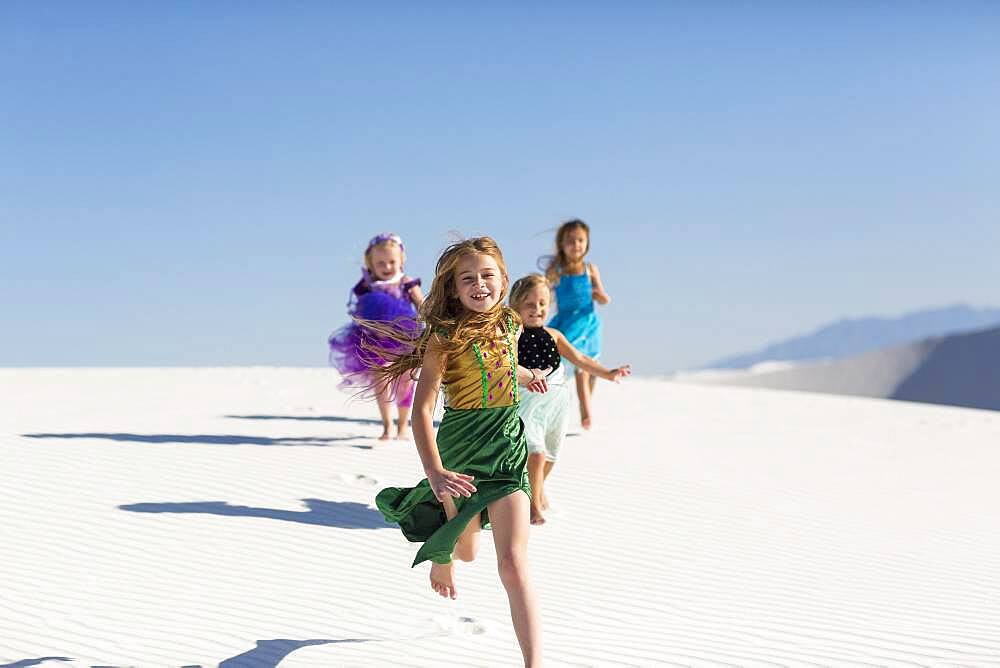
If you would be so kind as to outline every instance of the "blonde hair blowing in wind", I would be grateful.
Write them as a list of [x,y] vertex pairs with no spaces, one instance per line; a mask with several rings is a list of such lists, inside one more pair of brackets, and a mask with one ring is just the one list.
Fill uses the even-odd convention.
[[[375,379],[373,389],[385,388],[406,373],[411,373],[422,365],[424,355],[433,337],[447,356],[461,353],[474,342],[483,343],[497,339],[497,328],[506,329],[509,319],[515,330],[522,323],[518,314],[503,303],[509,288],[509,277],[501,250],[494,239],[484,236],[459,241],[446,248],[438,259],[432,284],[419,311],[418,320],[425,326],[416,341],[406,339],[404,334],[390,323],[359,321],[362,325],[411,348],[404,353],[377,349],[362,340],[362,346],[389,363],[373,368]],[[503,289],[495,307],[486,312],[480,313],[467,310],[457,298],[456,269],[462,258],[474,254],[488,255],[496,261],[502,277]]]

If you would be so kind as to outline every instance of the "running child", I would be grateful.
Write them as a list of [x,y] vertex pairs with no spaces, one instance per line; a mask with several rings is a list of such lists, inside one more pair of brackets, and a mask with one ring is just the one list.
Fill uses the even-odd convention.
[[546,278],[539,274],[531,274],[516,281],[511,288],[510,305],[517,311],[525,327],[518,342],[518,359],[522,365],[531,368],[552,368],[547,378],[548,390],[545,394],[528,394],[522,397],[518,411],[524,423],[528,451],[528,472],[532,493],[530,522],[536,526],[545,523],[544,511],[550,507],[543,485],[553,468],[566,434],[572,397],[570,388],[565,382],[565,372],[560,358],[565,358],[578,369],[616,383],[631,373],[631,366],[627,364],[614,369],[608,369],[578,351],[559,330],[544,326],[551,300],[551,290]]
[[[373,385],[372,366],[384,366],[387,362],[374,350],[401,353],[407,346],[396,338],[383,335],[363,324],[373,322],[392,323],[394,328],[414,339],[419,335],[420,327],[417,320],[417,312],[424,299],[420,286],[421,280],[404,274],[405,250],[401,237],[392,233],[381,233],[370,240],[363,256],[362,277],[352,290],[347,309],[353,321],[332,334],[328,339],[330,363],[342,374],[341,388],[359,389]],[[388,440],[391,436],[392,403],[396,403],[397,417],[396,439],[409,439],[409,419],[413,398],[413,383],[410,375],[403,375],[393,384],[380,387],[376,397],[384,430],[378,440]]]
[[[583,260],[590,249],[590,231],[588,225],[578,218],[563,223],[558,229],[556,236],[556,253],[549,261],[544,275],[555,288],[557,313],[548,326],[562,332],[572,346],[588,357],[597,360],[600,356],[601,346],[602,324],[594,308],[595,303],[603,305],[609,304],[611,299],[604,289],[597,266]],[[589,430],[592,425],[591,398],[597,378],[584,369],[578,368],[574,372],[582,427]]]
[[[408,540],[422,543],[412,565],[431,560],[430,585],[441,597],[457,597],[453,559],[472,561],[476,556],[481,529],[491,524],[497,556],[499,575],[508,597],[514,629],[527,667],[541,664],[541,634],[538,604],[526,562],[530,514],[530,488],[526,470],[527,456],[523,425],[516,410],[522,393],[517,383],[539,392],[546,391],[545,370],[528,370],[517,363],[517,341],[521,330],[518,314],[503,304],[510,283],[501,251],[493,238],[481,237],[455,243],[444,251],[436,264],[435,277],[420,316],[426,328],[411,352],[396,357],[390,365],[376,370],[381,384],[389,384],[420,366],[413,411],[414,440],[426,475],[414,488],[383,488],[375,502],[387,520],[397,523]],[[440,387],[444,387],[445,414],[435,436],[431,420]]]

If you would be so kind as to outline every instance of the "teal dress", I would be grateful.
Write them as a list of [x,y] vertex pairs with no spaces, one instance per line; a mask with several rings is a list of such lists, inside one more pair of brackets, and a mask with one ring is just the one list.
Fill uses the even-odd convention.
[[595,310],[592,294],[593,288],[589,273],[589,267],[585,267],[584,273],[577,275],[561,274],[555,292],[558,312],[547,325],[559,330],[575,348],[588,357],[599,359],[602,340],[602,324]]
[[444,564],[450,562],[454,547],[469,521],[478,520],[484,528],[489,524],[487,505],[510,494],[522,491],[530,497],[531,493],[526,469],[527,453],[523,423],[518,415],[519,394],[516,380],[517,350],[509,336],[481,345],[473,344],[457,355],[449,357],[442,381],[446,398],[445,413],[437,433],[436,440],[442,464],[448,470],[473,476],[477,491],[470,497],[454,497],[458,515],[448,521],[443,505],[434,495],[426,478],[411,488],[385,488],[376,496],[376,505],[388,521],[397,523],[408,541],[422,543],[412,565],[428,560]]

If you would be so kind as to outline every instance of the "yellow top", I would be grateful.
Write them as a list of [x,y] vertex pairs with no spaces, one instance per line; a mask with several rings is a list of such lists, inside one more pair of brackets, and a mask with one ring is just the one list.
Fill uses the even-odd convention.
[[507,333],[485,344],[472,344],[459,353],[448,357],[447,364],[442,380],[445,396],[445,406],[455,409],[475,409],[505,407],[518,403],[518,389],[516,380],[517,350]]

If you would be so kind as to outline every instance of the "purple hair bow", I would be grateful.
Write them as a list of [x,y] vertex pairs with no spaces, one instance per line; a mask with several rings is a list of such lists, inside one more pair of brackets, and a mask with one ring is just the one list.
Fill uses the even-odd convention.
[[401,251],[405,253],[405,248],[400,236],[394,233],[380,233],[371,239],[368,244],[366,251],[379,244],[384,242],[391,241],[399,245]]

